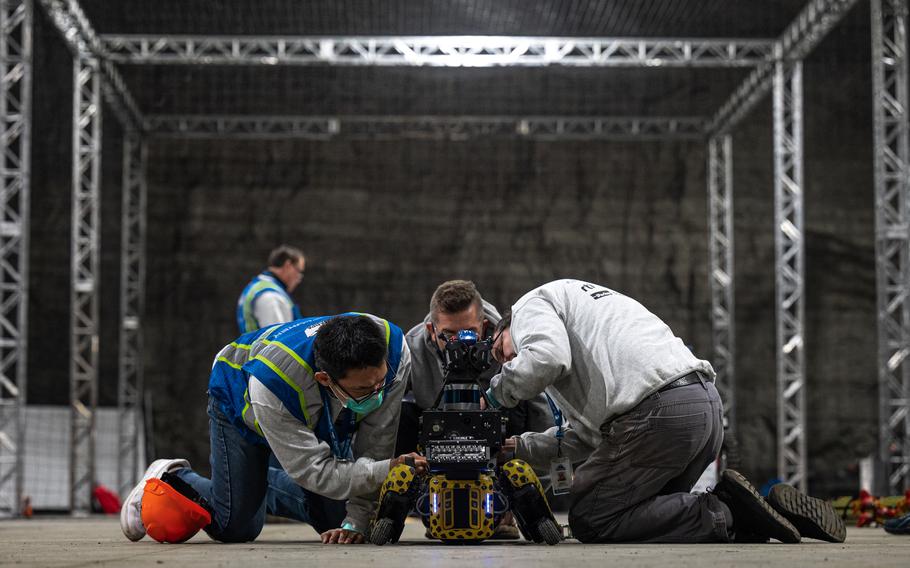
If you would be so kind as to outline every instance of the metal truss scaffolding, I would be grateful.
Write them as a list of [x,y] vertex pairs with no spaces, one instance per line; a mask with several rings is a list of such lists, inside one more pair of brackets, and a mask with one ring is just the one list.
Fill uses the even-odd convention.
[[39,0],[51,20],[63,37],[75,57],[92,56],[97,59],[100,73],[103,80],[103,89],[106,100],[122,125],[136,129],[142,129],[142,116],[122,77],[116,67],[103,50],[102,42],[94,30],[77,0]]
[[144,312],[146,205],[146,169],[147,153],[146,144],[138,133],[131,131],[125,136],[123,152],[122,222],[121,237],[121,311],[118,398],[119,439],[118,450],[118,488],[121,495],[125,495],[135,483],[139,464],[139,434],[141,422],[143,383],[143,366],[142,362],[143,346],[142,319]]
[[23,468],[26,385],[28,262],[32,46],[32,0],[0,0],[0,516],[11,516],[19,513],[23,487]]
[[879,455],[880,471],[877,476],[877,491],[897,495],[910,487],[910,358],[910,227],[908,164],[908,117],[907,0],[872,0],[872,35],[874,98],[874,121],[877,297],[879,345],[878,372],[879,382],[880,442]]
[[95,412],[97,401],[98,341],[99,218],[101,139],[101,111],[99,61],[91,56],[83,56],[74,58],[72,211],[71,362],[71,436],[70,459],[71,511],[75,514],[88,514],[91,510],[95,465]]
[[356,138],[405,138],[462,140],[484,136],[525,138],[544,140],[653,140],[680,139],[702,140],[706,120],[695,117],[679,118],[639,117],[566,117],[424,116],[401,117],[391,116],[300,117],[281,116],[153,115],[146,118],[145,126],[149,134],[159,137],[203,138],[289,138],[322,140],[335,137]]
[[[812,0],[777,40],[445,36],[423,37],[307,37],[96,35],[77,0],[39,0],[73,51],[75,58],[73,216],[72,493],[73,511],[88,511],[93,463],[93,413],[96,396],[98,335],[97,280],[101,90],[125,130],[119,397],[121,429],[118,485],[123,489],[133,482],[136,470],[137,424],[142,388],[142,325],[144,265],[146,137],[357,139],[398,138],[463,140],[484,136],[540,140],[708,140],[708,168],[713,338],[719,386],[734,427],[735,328],[734,324],[732,128],[773,88],[779,409],[779,474],[784,480],[806,488],[805,392],[803,334],[802,60],[858,0]],[[708,122],[701,118],[407,116],[142,116],[115,64],[422,66],[708,67],[749,67],[753,71]],[[910,265],[908,249],[906,73],[903,0],[874,0],[873,20],[885,29],[875,35],[876,48],[878,244],[880,327],[882,331],[882,407],[891,421],[882,427],[882,457],[889,459],[891,485],[907,480],[908,396],[908,352]],[[10,130],[8,105],[3,105],[5,132]],[[9,78],[11,60],[4,51],[3,65]],[[5,214],[0,232],[5,237],[10,220]],[[0,0],[3,7],[24,4],[13,0]],[[9,156],[10,137],[2,138]],[[16,281],[24,288],[25,274]],[[4,188],[13,177],[4,176]]]
[[[144,176],[145,150],[140,140],[145,120],[114,63],[106,57],[100,40],[77,0],[39,0],[41,4],[73,53],[75,70],[74,93],[73,174],[71,381],[72,429],[71,434],[71,505],[73,513],[87,513],[91,505],[91,486],[94,481],[94,414],[97,397],[98,323],[98,224],[100,183],[101,113],[100,91],[116,117],[127,133],[125,145],[137,162],[125,159],[125,175],[124,200],[131,199],[129,226],[126,222],[127,206],[124,202],[124,233],[122,257],[125,284],[121,288],[121,307],[127,311],[122,315],[121,332],[120,375],[118,383],[118,403],[120,430],[120,450],[118,454],[118,483],[129,483],[135,476],[138,447],[134,444],[140,427],[141,375],[141,330],[128,328],[137,324],[142,305],[143,284],[136,279],[144,279],[144,179],[138,180],[136,176]],[[133,440],[133,447],[125,447],[129,440]]]
[[[768,62],[758,65],[720,108],[708,124],[707,131],[714,141],[732,130],[762,99],[773,86],[774,126],[776,280],[778,410],[778,476],[788,482],[806,489],[805,390],[803,327],[803,298],[804,278],[802,170],[802,95],[801,62],[858,0],[811,0],[775,43],[774,57]],[[716,361],[725,362],[727,333],[717,313],[716,279],[721,262],[712,256],[711,270],[714,317],[714,353]],[[711,169],[709,191],[717,176]],[[727,373],[732,373],[734,362],[730,359]],[[712,227],[712,247],[717,234]],[[730,306],[734,302],[730,288]],[[720,376],[720,386],[726,377]]]
[[471,67],[507,66],[646,67],[748,67],[769,60],[774,43],[766,40],[732,39],[660,39],[479,36],[323,37],[217,37],[111,35],[102,37],[101,49],[113,61],[132,64],[230,64],[386,66],[426,66]]
[[779,60],[775,66],[773,102],[774,136],[774,192],[776,271],[778,414],[778,469],[783,481],[806,491],[805,386],[803,329],[804,301],[803,151],[802,62]]
[[733,206],[732,136],[728,134],[710,138],[708,144],[709,226],[710,284],[711,289],[714,356],[712,362],[716,372],[716,385],[723,401],[728,424],[731,431],[735,430],[735,343],[733,241]]
[[[776,43],[780,56],[790,60],[803,60],[858,0],[810,0],[807,6],[787,28]],[[775,71],[775,63],[780,57],[776,57],[757,66],[721,107],[715,115],[709,127],[710,132],[728,131],[750,112],[770,89]]]

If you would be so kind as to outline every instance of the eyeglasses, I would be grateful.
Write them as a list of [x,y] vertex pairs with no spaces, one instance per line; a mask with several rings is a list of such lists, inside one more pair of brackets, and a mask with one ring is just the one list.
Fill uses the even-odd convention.
[[457,333],[451,333],[447,334],[443,332],[438,331],[434,324],[431,324],[435,333],[436,333],[436,338],[440,340],[444,343],[448,343],[452,338],[456,337]]
[[330,377],[331,379],[351,401],[357,404],[364,402],[394,387],[399,382],[399,378],[396,372],[390,380],[383,380],[382,384],[368,394],[358,397],[351,394],[335,379]]
[[[458,332],[447,333],[443,331],[439,331],[435,326],[435,324],[431,323],[436,338],[440,340],[444,343],[447,343],[453,339],[458,337]],[[481,331],[478,332],[473,329],[469,328],[466,328],[471,331],[475,331],[477,333],[478,339],[482,339],[483,331],[483,325],[480,326]]]

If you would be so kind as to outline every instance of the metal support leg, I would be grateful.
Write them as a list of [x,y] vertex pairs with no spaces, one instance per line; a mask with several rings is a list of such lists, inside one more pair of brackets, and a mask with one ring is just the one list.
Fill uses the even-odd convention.
[[733,237],[732,204],[733,200],[732,161],[732,137],[728,135],[711,138],[708,143],[710,284],[712,304],[713,354],[712,362],[717,374],[716,385],[722,398],[730,431],[735,430],[735,338],[733,262]]
[[774,142],[776,278],[778,408],[778,475],[784,481],[806,491],[805,387],[803,326],[804,316],[804,237],[803,208],[802,61],[779,61],[776,65],[774,80]]
[[910,352],[910,216],[908,208],[908,119],[908,67],[906,55],[907,0],[872,0],[872,60],[873,74],[876,229],[876,253],[879,356],[878,360],[880,433],[879,464],[876,491],[889,494],[901,493],[910,486],[910,363],[907,357]]
[[118,488],[121,495],[125,495],[135,483],[140,460],[144,461],[139,454],[139,433],[141,428],[143,381],[143,350],[142,319],[144,312],[145,252],[146,188],[146,167],[147,155],[146,144],[135,131],[128,131],[124,140],[123,159],[123,179],[121,245],[121,320],[119,344],[120,350],[118,393],[118,417],[119,423],[118,442]]
[[23,486],[26,385],[28,261],[31,108],[32,32],[32,0],[0,0],[0,516],[13,516],[19,514]]
[[99,70],[98,59],[78,55],[74,60],[72,254],[71,325],[71,438],[70,459],[71,511],[75,514],[86,514],[91,511],[95,450],[95,412],[97,401],[98,335],[98,276],[100,167],[101,133],[101,111]]

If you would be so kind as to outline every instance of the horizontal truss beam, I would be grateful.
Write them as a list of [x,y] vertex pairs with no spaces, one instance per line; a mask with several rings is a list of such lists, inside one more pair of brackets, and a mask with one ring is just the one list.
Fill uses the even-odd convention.
[[155,115],[147,117],[145,127],[149,134],[159,137],[202,138],[296,138],[300,139],[359,138],[406,138],[460,140],[479,137],[506,137],[545,140],[635,140],[702,139],[706,121],[702,118],[575,117],[541,116],[517,117],[489,116],[348,116],[220,116],[198,115]]
[[143,123],[142,113],[127,87],[125,82],[113,62],[107,57],[102,43],[77,0],[38,0],[53,23],[65,40],[75,57],[85,57],[90,56],[98,60],[105,98],[111,106],[117,119],[125,128],[134,130],[142,127]]
[[482,36],[292,37],[250,37],[151,35],[102,35],[101,40],[103,52],[113,61],[134,64],[185,64],[308,65],[485,67],[496,66],[650,67],[662,66],[685,67],[751,67],[769,60],[773,51],[773,41],[761,39],[669,39]]

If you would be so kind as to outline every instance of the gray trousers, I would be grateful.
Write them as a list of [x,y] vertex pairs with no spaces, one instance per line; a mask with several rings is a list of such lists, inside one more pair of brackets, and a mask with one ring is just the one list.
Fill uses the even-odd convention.
[[726,542],[730,540],[730,510],[712,494],[697,495],[689,493],[700,476],[720,451],[723,438],[722,403],[714,385],[698,383],[653,394],[629,411],[601,426],[602,443],[577,470],[572,488],[569,521],[574,537],[583,542],[660,542],[677,543]]

